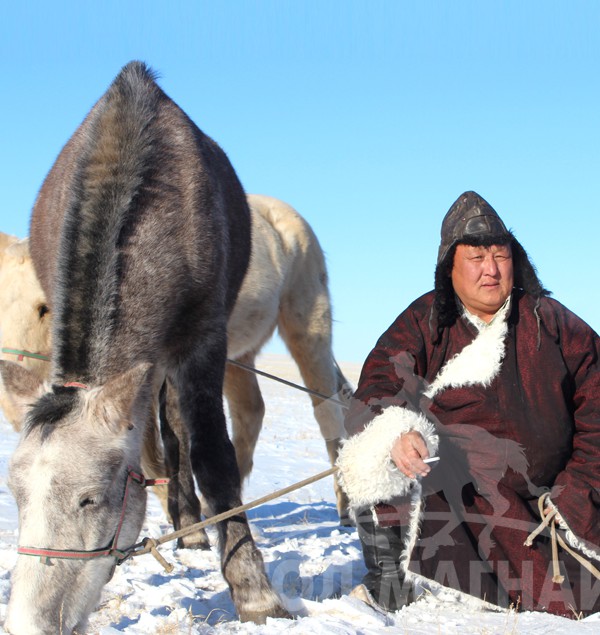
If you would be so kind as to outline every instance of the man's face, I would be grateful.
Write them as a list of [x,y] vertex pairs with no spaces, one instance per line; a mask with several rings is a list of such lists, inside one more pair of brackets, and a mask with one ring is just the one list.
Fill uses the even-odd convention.
[[510,294],[513,286],[513,265],[511,249],[509,245],[494,245],[490,247],[474,246],[459,244],[456,249],[451,276],[454,290],[469,312],[488,322],[503,304]]

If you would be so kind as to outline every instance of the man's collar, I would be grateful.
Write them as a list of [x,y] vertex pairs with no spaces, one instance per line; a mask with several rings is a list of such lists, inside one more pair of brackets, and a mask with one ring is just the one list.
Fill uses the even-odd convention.
[[512,292],[507,298],[503,304],[494,315],[490,322],[485,322],[484,320],[468,311],[458,296],[455,297],[459,307],[462,307],[462,316],[477,328],[478,331],[485,329],[498,320],[505,321],[510,312],[512,297]]

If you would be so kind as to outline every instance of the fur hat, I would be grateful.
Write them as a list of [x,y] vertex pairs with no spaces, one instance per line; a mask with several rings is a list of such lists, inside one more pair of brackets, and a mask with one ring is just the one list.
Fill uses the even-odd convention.
[[433,310],[430,321],[433,342],[439,337],[440,329],[450,325],[457,319],[459,312],[451,278],[455,249],[458,244],[481,245],[485,246],[510,244],[513,259],[514,277],[514,288],[521,289],[538,300],[543,296],[551,295],[549,291],[543,287],[533,264],[525,251],[512,232],[508,230],[494,209],[481,197],[471,190],[462,194],[449,209],[442,223],[441,240],[435,274],[435,297]]
[[491,238],[496,238],[505,243],[509,233],[500,217],[487,201],[473,191],[467,191],[459,196],[450,208],[443,220],[441,230],[441,242],[438,253],[438,264],[442,262],[452,246],[470,237]]

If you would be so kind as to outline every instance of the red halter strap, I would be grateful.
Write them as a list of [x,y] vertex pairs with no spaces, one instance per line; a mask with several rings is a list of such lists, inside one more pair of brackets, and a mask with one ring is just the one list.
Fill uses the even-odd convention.
[[117,547],[118,540],[124,520],[127,504],[129,490],[129,486],[132,481],[143,487],[168,483],[170,479],[147,479],[140,473],[135,471],[130,467],[128,472],[120,515],[116,530],[113,538],[108,547],[92,550],[65,550],[24,546],[17,546],[17,552],[21,555],[40,556],[42,563],[47,563],[49,558],[87,560],[102,557],[113,556],[117,561],[117,563],[125,559],[130,551],[131,547],[121,551]]

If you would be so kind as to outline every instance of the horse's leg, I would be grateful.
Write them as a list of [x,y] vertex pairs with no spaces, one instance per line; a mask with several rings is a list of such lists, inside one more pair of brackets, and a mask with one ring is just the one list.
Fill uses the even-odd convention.
[[[181,419],[176,391],[172,383],[167,379],[161,388],[160,397],[160,417],[161,433],[164,447],[166,471],[169,478],[168,493],[168,512],[171,517],[175,530],[188,527],[200,521],[201,517],[201,510],[199,501],[196,495],[194,477],[191,467],[189,455],[190,450],[187,430]],[[177,540],[177,548],[187,548],[206,549],[210,548],[208,537],[203,528]]]
[[[218,514],[241,505],[240,489],[240,477],[233,446],[228,436],[222,400],[224,370],[226,351],[225,336],[211,340],[210,334],[205,333],[202,344],[203,350],[193,351],[186,361],[177,368],[173,376],[178,388],[180,411],[189,431],[191,464],[202,494],[214,512]],[[263,624],[267,617],[289,617],[271,586],[265,572],[262,556],[256,547],[249,528],[246,515],[242,513],[217,523],[222,571],[230,589],[232,598],[241,621],[254,621]]]
[[[343,398],[345,379],[335,366],[331,349],[331,322],[328,297],[324,294],[310,302],[310,295],[299,298],[291,294],[281,303],[279,322],[279,332],[299,368],[306,388],[328,397]],[[342,440],[347,437],[344,425],[344,413],[341,405],[330,399],[325,399],[311,394],[315,417],[325,442],[331,464],[335,465]],[[342,525],[350,525],[349,506],[347,496],[339,484],[337,477],[334,477],[334,489],[339,517]],[[306,287],[301,287],[299,291],[306,291]]]
[[[226,368],[224,386],[224,393],[227,399],[232,426],[232,439],[242,482],[250,474],[253,464],[253,455],[262,424],[265,412],[265,407],[255,373],[231,364],[227,364]],[[250,367],[254,367],[255,354],[247,354],[236,360]]]

